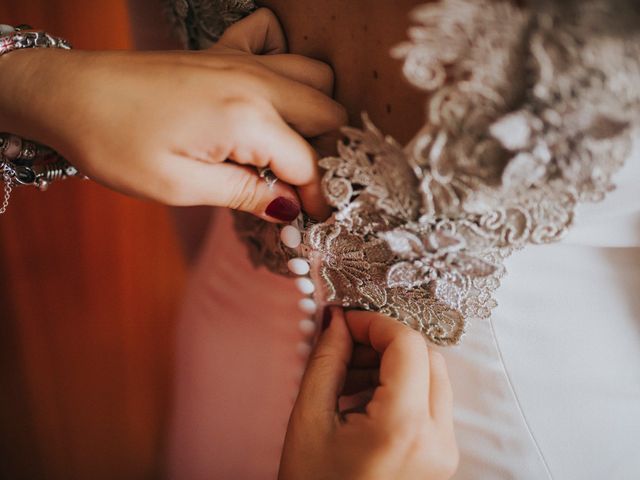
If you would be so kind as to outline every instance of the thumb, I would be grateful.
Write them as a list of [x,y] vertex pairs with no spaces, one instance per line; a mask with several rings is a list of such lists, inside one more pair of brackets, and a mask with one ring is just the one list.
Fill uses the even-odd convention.
[[209,164],[189,159],[174,159],[172,166],[176,171],[174,178],[182,179],[178,194],[168,199],[167,203],[177,206],[206,205],[231,208],[251,213],[270,222],[291,222],[297,218],[301,210],[300,203],[293,187],[281,181],[270,185],[265,179],[261,178],[256,168],[228,162]]
[[[255,168],[226,162],[221,164],[212,165],[212,178],[207,189],[208,195],[212,202],[216,202],[221,206],[251,213],[265,220],[272,222],[291,222],[297,218],[301,210],[300,204],[294,189],[290,186],[280,181],[271,184],[261,177]],[[216,188],[211,184],[214,180],[220,188]]]
[[277,18],[273,12],[266,8],[260,8],[248,16],[241,20],[230,26],[220,38],[217,45],[252,54],[260,55],[267,54],[279,54],[287,52],[287,48],[285,36],[281,26]]
[[299,394],[294,409],[325,414],[332,420],[336,414],[338,397],[343,387],[353,347],[352,339],[345,321],[344,314],[341,308],[333,307],[326,307],[323,323],[326,328],[320,336],[315,349],[310,358],[307,369],[303,378]]

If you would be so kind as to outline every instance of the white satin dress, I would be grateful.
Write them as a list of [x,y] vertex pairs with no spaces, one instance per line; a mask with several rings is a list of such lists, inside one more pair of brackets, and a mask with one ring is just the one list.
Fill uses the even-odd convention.
[[640,253],[640,140],[631,158],[614,178],[617,188],[600,203],[584,204],[578,207],[575,225],[560,243],[527,247],[507,260],[508,273],[497,293],[498,306],[489,321],[472,321],[462,345],[442,350],[447,358],[455,395],[455,421],[462,459],[456,479],[579,480],[640,480]]
[[[442,349],[448,361],[455,397],[455,423],[462,459],[455,480],[640,480],[640,235],[640,140],[634,153],[614,179],[618,187],[603,202],[578,206],[576,223],[566,238],[557,244],[527,247],[507,260],[508,273],[496,296],[499,304],[490,320],[473,320],[461,345]],[[244,247],[236,239],[228,212],[219,212],[195,269],[180,320],[175,408],[170,439],[170,477],[177,479],[276,479],[279,456],[289,413],[313,335],[296,304],[301,297],[289,280],[250,266]]]
[[[603,202],[579,205],[575,224],[562,242],[544,246],[529,246],[506,260],[508,273],[496,295],[499,303],[490,320],[472,320],[461,345],[442,349],[447,359],[455,397],[454,416],[462,460],[455,480],[640,480],[640,138],[632,155],[614,178],[617,187]],[[168,472],[171,479],[261,480],[275,478],[288,417],[314,334],[296,304],[301,297],[291,281],[250,265],[245,248],[236,238],[229,212],[220,211],[212,224],[190,280],[178,326],[175,393],[169,441]],[[157,10],[154,0],[131,0],[139,24]],[[139,46],[149,43],[138,27],[136,33]]]

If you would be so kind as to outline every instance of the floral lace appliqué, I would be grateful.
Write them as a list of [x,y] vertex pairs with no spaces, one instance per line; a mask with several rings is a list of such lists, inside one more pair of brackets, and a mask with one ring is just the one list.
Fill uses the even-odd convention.
[[[303,250],[310,263],[318,303],[382,311],[424,333],[433,342],[444,346],[459,343],[468,318],[488,318],[496,304],[493,295],[505,273],[504,258],[527,245],[558,241],[571,225],[578,202],[601,200],[613,187],[611,177],[625,161],[640,112],[640,13],[632,1],[533,2],[526,8],[505,0],[445,0],[416,9],[409,41],[393,49],[392,55],[403,60],[405,78],[428,94],[426,123],[405,148],[379,131],[365,115],[362,129],[346,128],[336,156],[322,159],[324,195],[336,211],[326,223],[306,222],[303,226]],[[252,224],[241,230],[271,269],[279,272],[293,253],[264,241],[277,239],[277,226]]]

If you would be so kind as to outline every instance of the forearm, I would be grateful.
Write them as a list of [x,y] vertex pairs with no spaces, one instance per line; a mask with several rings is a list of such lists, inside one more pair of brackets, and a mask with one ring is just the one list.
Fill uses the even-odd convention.
[[2,77],[2,86],[0,90],[0,132],[10,133],[56,148],[63,146],[65,137],[64,129],[70,115],[73,115],[73,103],[81,101],[81,93],[77,87],[77,76],[82,73],[79,65],[82,52],[53,49],[24,49],[10,52],[0,57],[0,73]]
[[32,132],[27,128],[29,113],[27,108],[32,96],[31,87],[32,79],[36,78],[34,68],[33,61],[35,50],[18,50],[4,55],[0,56],[0,72],[2,76],[2,88],[0,88],[0,131],[13,133],[25,136]]
[[23,137],[40,141],[44,141],[48,136],[44,130],[38,112],[45,114],[50,108],[51,98],[55,96],[55,88],[56,80],[42,68],[47,62],[56,62],[56,52],[36,49],[25,49],[11,52],[0,57],[0,72],[2,76],[2,88],[0,88],[0,131],[12,133]]

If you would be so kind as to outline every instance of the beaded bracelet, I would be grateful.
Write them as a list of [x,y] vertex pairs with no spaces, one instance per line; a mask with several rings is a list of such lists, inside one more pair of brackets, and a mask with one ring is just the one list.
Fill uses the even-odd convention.
[[[56,180],[79,175],[79,171],[53,150],[37,143],[8,133],[0,133],[0,174],[4,183],[4,190],[2,202],[0,206],[0,215],[6,212],[14,185],[30,185],[35,186],[42,190],[46,190],[50,183]],[[16,27],[0,24],[0,56],[18,49],[29,48],[54,48],[71,49],[70,44],[64,40],[41,31],[35,31],[26,25]]]

